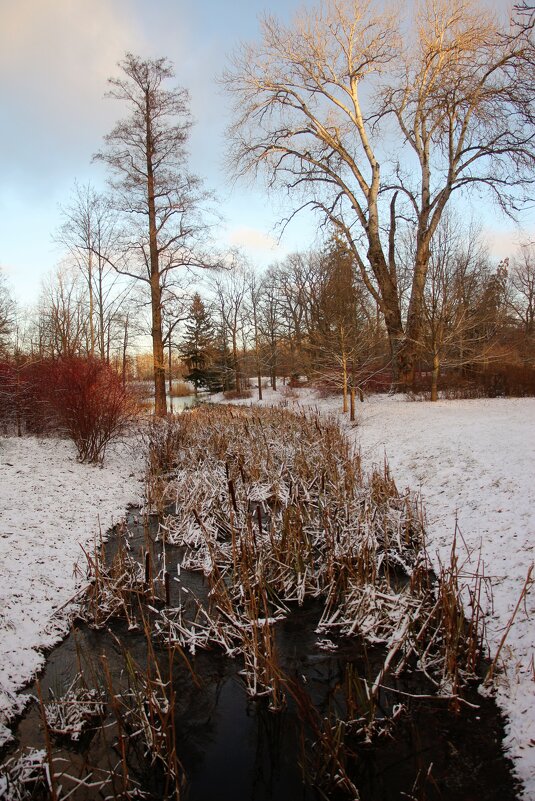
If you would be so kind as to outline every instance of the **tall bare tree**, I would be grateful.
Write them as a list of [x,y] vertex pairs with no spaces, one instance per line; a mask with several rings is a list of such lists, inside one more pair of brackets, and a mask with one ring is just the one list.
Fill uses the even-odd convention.
[[485,291],[488,279],[487,255],[478,232],[473,226],[463,229],[459,219],[448,215],[443,218],[431,245],[431,255],[423,301],[423,316],[419,344],[419,349],[423,357],[431,365],[431,401],[438,401],[438,383],[442,367],[457,368],[476,363],[486,357],[491,341],[482,330],[481,296]]
[[509,303],[514,315],[521,323],[526,337],[534,336],[535,332],[535,245],[525,243],[520,247],[518,256],[513,259],[510,273],[511,293]]
[[[491,13],[467,0],[427,0],[409,5],[412,18],[400,19],[371,0],[321,0],[316,8],[303,11],[288,28],[269,15],[263,19],[261,43],[242,47],[223,79],[235,101],[235,120],[231,130],[231,164],[239,174],[265,169],[270,185],[290,187],[292,197],[302,196],[293,213],[308,206],[318,210],[346,239],[363,282],[383,313],[390,343],[394,376],[408,382],[413,374],[416,345],[421,334],[423,294],[429,265],[431,241],[453,193],[475,188],[489,191],[507,213],[513,213],[522,187],[530,180],[534,159],[533,129],[525,127],[527,100],[533,90],[517,69],[530,48],[529,30],[508,38]],[[396,246],[399,232],[408,225],[416,241],[407,309],[401,302]]]
[[122,216],[122,262],[113,262],[116,269],[146,284],[150,295],[152,348],[153,352],[155,396],[155,413],[160,417],[166,415],[164,339],[162,317],[167,295],[173,283],[173,273],[178,267],[205,266],[207,261],[200,244],[206,238],[206,227],[201,210],[206,195],[202,192],[199,179],[187,172],[185,147],[191,125],[188,92],[182,88],[167,89],[166,84],[175,76],[170,62],[165,58],[143,60],[129,52],[119,64],[122,73],[120,77],[110,79],[109,97],[126,104],[129,116],[119,122],[106,137],[106,147],[95,157],[110,167],[112,175],[113,203]]
[[38,317],[36,337],[39,356],[55,358],[62,357],[68,358],[81,355],[89,355],[90,351],[89,314],[87,285],[82,279],[80,273],[70,265],[64,264],[51,273],[43,283],[38,309]]
[[129,295],[130,287],[121,285],[118,280],[119,276],[110,266],[116,258],[118,232],[117,227],[117,216],[111,205],[110,200],[95,190],[90,184],[82,185],[75,183],[70,202],[62,208],[63,222],[57,234],[58,241],[65,246],[87,283],[89,309],[88,318],[90,337],[90,355],[98,354],[102,360],[109,360],[110,343],[114,335],[112,322],[121,315],[121,308]]
[[0,355],[7,347],[8,337],[13,328],[15,320],[15,304],[10,294],[4,274],[0,267]]
[[235,263],[232,270],[214,277],[211,286],[214,296],[214,306],[220,322],[220,328],[226,338],[230,352],[234,387],[239,394],[245,387],[245,378],[242,367],[243,355],[243,350],[240,346],[243,340],[244,319],[246,315],[246,301],[248,289],[248,277],[243,265]]

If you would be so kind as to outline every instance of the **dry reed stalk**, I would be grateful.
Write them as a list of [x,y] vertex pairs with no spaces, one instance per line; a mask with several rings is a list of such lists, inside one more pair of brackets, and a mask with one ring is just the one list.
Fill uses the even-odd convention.
[[166,540],[186,546],[182,566],[203,571],[210,583],[209,609],[198,606],[195,620],[186,622],[181,612],[165,614],[170,637],[189,649],[217,644],[230,654],[240,653],[244,659],[246,684],[251,694],[262,694],[271,688],[273,704],[280,704],[279,676],[271,621],[285,613],[289,603],[303,604],[307,597],[324,598],[324,609],[317,631],[360,637],[386,646],[385,662],[372,684],[371,698],[376,696],[388,673],[397,674],[417,662],[438,687],[449,687],[457,693],[466,676],[473,675],[481,650],[481,595],[483,578],[476,575],[469,591],[474,613],[469,623],[464,614],[461,583],[466,580],[457,561],[454,540],[450,562],[436,580],[432,575],[425,547],[423,510],[417,497],[399,494],[386,463],[367,480],[363,478],[360,460],[333,421],[277,409],[216,409],[203,409],[167,424],[174,430],[159,430],[160,444],[154,442],[153,459],[167,484],[159,489],[162,498],[175,500],[176,516],[166,521]]
[[492,682],[500,654],[506,641],[512,626],[522,603],[526,598],[529,591],[534,581],[532,577],[534,567],[533,563],[528,569],[525,581],[512,614],[505,628],[504,633],[501,639],[492,662],[485,679],[485,685]]
[[57,801],[58,797],[58,791],[56,785],[56,780],[54,771],[53,754],[45,706],[43,700],[41,689],[40,681],[36,680],[36,689],[38,698],[39,706],[43,729],[43,733],[47,758],[46,768],[49,790],[52,801]]

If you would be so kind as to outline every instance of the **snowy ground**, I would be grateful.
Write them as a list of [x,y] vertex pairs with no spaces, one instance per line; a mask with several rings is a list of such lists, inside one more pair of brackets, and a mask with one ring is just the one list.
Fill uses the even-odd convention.
[[0,745],[11,736],[4,723],[24,706],[24,697],[16,694],[35,674],[44,663],[43,649],[48,649],[62,638],[68,630],[68,602],[84,582],[85,560],[82,548],[91,548],[100,527],[103,532],[124,517],[127,505],[141,501],[143,492],[143,463],[127,443],[110,448],[105,466],[101,468],[78,464],[72,442],[53,439],[39,440],[32,438],[0,438]]
[[[495,654],[522,590],[527,573],[535,558],[535,399],[493,399],[428,402],[409,402],[402,396],[376,396],[357,404],[357,426],[344,422],[347,434],[360,447],[364,468],[370,470],[374,464],[381,468],[386,457],[399,490],[408,487],[421,493],[426,513],[429,550],[435,564],[449,560],[456,519],[459,533],[458,554],[467,573],[474,572],[479,558],[485,575],[491,579],[492,597],[485,599],[490,655]],[[497,681],[497,701],[507,717],[505,746],[524,785],[524,801],[535,801],[535,590],[535,585],[519,610],[501,653],[502,672]],[[287,394],[283,388],[279,393],[265,390],[263,405],[282,402],[291,408],[298,405],[316,407],[323,412],[340,413],[340,398],[317,400],[309,389]]]
[[[450,401],[433,404],[405,402],[402,398],[379,397],[358,405],[358,426],[344,424],[350,437],[360,446],[365,467],[383,463],[385,454],[400,491],[407,486],[421,492],[427,513],[429,549],[436,562],[448,559],[456,519],[466,547],[461,545],[460,558],[469,560],[465,569],[470,570],[481,556],[486,576],[492,577],[493,598],[487,602],[489,649],[494,655],[513,611],[535,552],[535,399]],[[123,515],[128,502],[140,501],[142,462],[125,445],[114,451],[103,470],[77,464],[70,442],[28,439],[0,439],[0,722],[20,706],[15,694],[43,664],[43,651],[65,634],[67,616],[62,608],[81,584],[72,567],[83,562],[81,546],[91,544],[101,525],[103,532]],[[498,684],[498,701],[507,716],[506,747],[524,787],[524,801],[535,800],[535,586],[515,619],[502,654],[505,667]],[[283,401],[291,408],[297,404],[317,406],[323,411],[338,411],[340,399],[316,400],[310,391],[302,391],[297,399],[267,390],[264,404]]]
[[[420,491],[426,512],[429,549],[435,560],[448,561],[456,521],[465,544],[459,542],[458,553],[468,572],[474,571],[480,556],[485,575],[491,578],[492,598],[487,601],[487,631],[491,655],[495,653],[521,593],[528,569],[535,559],[535,399],[488,399],[431,403],[400,403],[393,400],[364,404],[357,433],[364,463],[381,462],[385,452],[399,489],[409,486]],[[516,617],[503,650],[504,672],[499,678],[497,701],[508,717],[506,728],[506,748],[514,759],[517,772],[525,786],[525,799],[535,798],[535,592],[534,586]]]

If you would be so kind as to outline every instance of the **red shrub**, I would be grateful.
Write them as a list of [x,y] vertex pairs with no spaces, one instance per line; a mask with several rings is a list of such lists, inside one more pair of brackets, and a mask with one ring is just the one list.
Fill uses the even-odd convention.
[[50,380],[42,378],[36,383],[36,366],[28,363],[18,363],[11,361],[0,364],[0,423],[5,433],[15,431],[19,436],[23,433],[43,433],[48,427],[49,418],[47,406],[41,394],[36,390],[39,383],[50,387]]
[[53,366],[54,384],[48,400],[51,412],[59,428],[65,432],[75,443],[80,461],[94,463],[102,462],[109,442],[122,434],[133,413],[133,405],[117,373],[105,363],[94,359],[73,358],[60,360]]
[[18,365],[11,362],[0,363],[0,424],[6,433],[11,430],[17,433],[46,434],[54,431],[67,434],[75,443],[80,461],[95,463],[103,461],[107,444],[122,433],[133,414],[133,404],[123,387],[121,380],[115,371],[105,363],[94,359],[72,358],[55,361],[49,359]]

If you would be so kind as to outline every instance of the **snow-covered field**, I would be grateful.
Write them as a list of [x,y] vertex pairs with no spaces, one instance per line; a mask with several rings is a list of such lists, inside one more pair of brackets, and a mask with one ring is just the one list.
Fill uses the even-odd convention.
[[101,468],[78,464],[72,442],[53,439],[40,440],[33,438],[0,438],[0,746],[11,734],[4,724],[24,706],[24,697],[15,695],[35,674],[44,663],[43,649],[49,649],[68,632],[68,602],[84,582],[85,559],[82,547],[90,549],[101,528],[103,532],[123,518],[128,504],[141,502],[143,493],[143,463],[127,443],[110,448],[105,466]]
[[[459,559],[467,560],[467,572],[481,559],[485,574],[492,579],[492,599],[487,601],[489,649],[494,655],[514,609],[535,553],[535,399],[450,401],[431,403],[406,402],[403,398],[378,397],[358,405],[358,426],[343,423],[349,436],[360,446],[364,466],[382,465],[385,454],[400,491],[407,487],[421,492],[427,513],[429,549],[435,561],[448,559],[456,520],[460,533]],[[66,631],[66,614],[61,609],[81,584],[73,572],[74,563],[84,564],[81,546],[92,543],[100,525],[103,531],[123,516],[127,503],[140,501],[142,464],[125,445],[112,452],[104,470],[78,465],[70,442],[28,439],[0,439],[0,722],[19,707],[15,694],[43,663],[42,649],[50,647]],[[524,785],[524,801],[535,800],[535,586],[518,612],[501,655],[505,667],[498,680],[498,701],[507,716],[506,748]],[[340,399],[316,400],[309,391],[301,391],[297,399],[267,390],[264,404],[284,402],[291,408],[297,404],[317,406],[322,411],[338,411]]]

